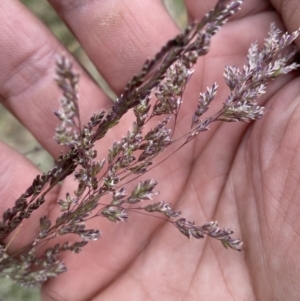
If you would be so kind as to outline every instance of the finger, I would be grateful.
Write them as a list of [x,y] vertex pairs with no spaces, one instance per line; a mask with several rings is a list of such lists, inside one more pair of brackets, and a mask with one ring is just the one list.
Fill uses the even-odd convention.
[[[183,2],[185,2],[190,19],[195,20],[201,19],[207,12],[213,8],[216,3],[216,1],[205,0],[203,1],[186,0]],[[231,20],[235,20],[240,19],[248,15],[253,15],[266,10],[270,7],[270,5],[269,1],[253,0],[251,1],[244,1],[239,12],[229,19]]]
[[129,1],[115,0],[109,1],[59,0],[49,0],[57,11],[73,32],[90,58],[109,84],[117,93],[121,93],[129,79],[140,70],[145,60],[153,56],[171,38],[179,32],[177,27],[168,14],[161,1],[157,0],[140,1],[136,0]]
[[[43,24],[32,15],[19,1],[12,0],[2,2],[0,13],[0,42],[1,46],[0,61],[1,68],[0,79],[0,99],[3,103],[33,134],[37,139],[52,155],[56,156],[60,151],[61,147],[57,146],[53,139],[55,127],[59,121],[54,117],[53,112],[58,106],[58,100],[61,94],[53,80],[55,72],[55,56],[59,53],[66,53],[66,51]],[[109,104],[107,97],[98,88],[83,70],[77,64],[77,68],[81,74],[80,89],[79,93],[82,99],[80,103],[81,115],[84,123],[90,116],[92,111],[96,112],[101,110],[105,106]]]
[[[40,172],[30,161],[10,147],[1,142],[0,143],[0,189],[1,193],[0,206],[0,215],[2,216],[6,210],[13,207],[17,199],[24,193],[31,183],[33,178]],[[22,247],[31,241],[37,236],[39,229],[39,218],[48,212],[56,199],[58,192],[57,188],[47,194],[46,201],[39,209],[39,213],[33,212],[34,218],[24,219],[12,235],[8,236],[6,240],[6,244],[9,245],[8,252],[11,252]]]
[[[300,2],[297,0],[271,0],[271,2],[274,6],[275,8],[281,16],[284,23],[287,29],[291,32],[296,30],[300,28]],[[298,38],[295,42],[298,46],[299,48],[300,46],[300,39],[298,36]]]

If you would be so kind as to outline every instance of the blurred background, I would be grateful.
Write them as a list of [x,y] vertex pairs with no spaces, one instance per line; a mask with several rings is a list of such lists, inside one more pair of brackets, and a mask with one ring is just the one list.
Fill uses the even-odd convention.
[[[53,33],[85,67],[99,84],[112,99],[116,97],[109,87],[90,61],[76,39],[59,18],[48,2],[45,0],[21,0],[21,2],[31,10],[42,22],[46,24]],[[53,165],[53,161],[49,154],[41,148],[39,144],[31,134],[0,104],[0,140],[11,146],[23,154],[43,171],[47,171]],[[21,288],[8,279],[0,278],[0,301],[40,301],[39,292],[39,288],[31,289]],[[181,28],[185,27],[187,23],[187,15],[183,0],[162,0],[170,14]]]

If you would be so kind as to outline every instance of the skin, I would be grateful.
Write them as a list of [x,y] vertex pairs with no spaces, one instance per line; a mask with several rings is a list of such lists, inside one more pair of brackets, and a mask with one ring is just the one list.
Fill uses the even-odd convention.
[[[42,291],[43,300],[227,300],[290,300],[299,300],[300,258],[299,254],[300,240],[300,186],[300,121],[300,78],[295,74],[280,78],[270,86],[267,95],[260,100],[268,108],[262,120],[248,124],[223,123],[213,124],[210,131],[202,134],[164,164],[159,165],[149,176],[162,181],[158,188],[161,192],[156,200],[166,200],[183,211],[185,217],[199,225],[209,220],[217,220],[220,226],[236,230],[234,236],[244,241],[244,252],[226,251],[219,242],[211,239],[189,241],[169,223],[163,223],[156,219],[132,213],[128,223],[116,225],[101,219],[91,221],[90,227],[102,228],[103,234],[99,241],[90,243],[79,255],[66,254],[64,260],[70,271],[43,285]],[[77,37],[91,59],[116,93],[120,93],[133,74],[139,71],[145,59],[155,54],[165,42],[179,32],[159,1],[117,1],[50,0],[61,17]],[[33,134],[55,159],[61,150],[52,139],[57,121],[51,112],[58,107],[59,92],[52,81],[54,55],[65,51],[49,31],[16,0],[1,2],[0,17],[0,67],[0,100]],[[189,129],[192,112],[196,108],[197,92],[203,91],[215,81],[219,83],[218,96],[211,108],[213,113],[222,104],[229,92],[223,83],[222,76],[224,64],[243,65],[248,47],[255,40],[262,42],[268,31],[270,22],[274,22],[284,30],[293,31],[300,27],[300,6],[298,0],[246,0],[240,12],[214,37],[209,54],[199,61],[184,100],[183,110],[177,125],[178,133],[184,133]],[[0,144],[0,173],[1,211],[12,205],[31,183],[38,170],[21,155],[4,144]],[[52,192],[38,214],[23,224],[16,239],[11,244],[11,251],[31,240],[37,232],[38,218],[45,213],[53,217],[58,213],[55,201],[74,189],[73,180],[66,180],[61,188]],[[80,105],[83,122],[87,121],[90,115],[110,106],[110,101],[85,73],[81,70]],[[123,135],[132,122],[132,114],[122,120],[121,126],[112,130],[108,138],[97,147],[100,159],[106,155],[106,147]],[[212,7],[211,1],[185,0],[191,19],[199,18]],[[300,48],[300,38],[295,42]]]

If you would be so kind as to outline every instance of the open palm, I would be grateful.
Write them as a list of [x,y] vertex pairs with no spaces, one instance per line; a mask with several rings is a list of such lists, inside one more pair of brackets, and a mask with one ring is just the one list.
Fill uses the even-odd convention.
[[[299,265],[300,229],[298,221],[300,210],[298,181],[300,177],[300,155],[297,151],[300,141],[300,111],[298,104],[300,97],[299,78],[285,76],[271,86],[267,96],[262,99],[267,109],[264,119],[251,124],[214,124],[211,128],[154,170],[150,177],[160,180],[160,199],[173,203],[176,208],[182,210],[185,216],[199,224],[216,219],[221,226],[232,228],[245,243],[243,254],[224,250],[220,243],[210,239],[189,241],[170,225],[151,218],[132,213],[128,222],[116,225],[104,220],[93,220],[93,226],[103,230],[103,236],[99,241],[91,243],[78,255],[67,254],[65,260],[69,271],[43,286],[43,299],[48,300],[221,300],[296,300],[300,293],[298,282],[300,275]],[[177,34],[178,30],[159,1],[91,1],[51,0],[53,5],[77,37],[96,66],[116,93],[120,93],[131,76],[138,71],[145,59],[155,54],[166,41]],[[51,82],[53,75],[53,55],[64,50],[47,30],[16,0],[1,2],[0,19],[1,28],[0,39],[2,47],[0,55],[0,93],[2,101],[26,126],[53,156],[57,157],[61,149],[52,139],[56,121],[51,113],[57,106],[58,92]],[[196,105],[197,93],[217,81],[220,86],[217,98],[211,108],[214,113],[229,93],[222,81],[223,67],[228,64],[242,65],[249,45],[255,40],[262,41],[272,21],[290,31],[297,29],[300,9],[296,10],[296,1],[289,1],[289,6],[280,16],[268,1],[246,1],[240,13],[221,29],[213,40],[209,54],[200,59],[184,99],[183,110],[177,125],[179,134],[188,130],[192,113]],[[1,144],[0,188],[3,210],[29,186],[37,170],[20,155]],[[80,107],[83,121],[87,121],[91,114],[110,106],[110,101],[82,70],[80,94],[81,100]],[[107,145],[98,144],[99,157],[104,156],[111,143],[124,135],[132,122],[131,117],[125,117],[117,131],[112,131]],[[55,201],[74,189],[67,179],[59,191],[55,191],[42,210],[49,215],[56,215]],[[191,19],[200,18],[213,5],[208,1],[186,0]],[[31,239],[38,224],[30,223],[21,230],[23,243]],[[284,7],[285,2],[273,0],[273,6]]]

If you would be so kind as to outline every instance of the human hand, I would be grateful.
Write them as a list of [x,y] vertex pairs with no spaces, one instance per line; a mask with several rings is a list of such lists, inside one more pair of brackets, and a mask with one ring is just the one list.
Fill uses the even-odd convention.
[[[233,228],[245,243],[244,253],[226,252],[219,243],[211,240],[188,241],[171,227],[135,214],[126,224],[117,225],[97,220],[92,223],[103,231],[103,238],[85,247],[80,255],[67,254],[65,258],[69,271],[43,286],[43,299],[48,300],[110,300],[114,299],[209,300],[223,299],[252,300],[296,300],[299,293],[296,281],[299,277],[297,251],[299,243],[297,220],[299,213],[297,181],[299,174],[297,103],[299,79],[289,75],[278,79],[262,101],[269,110],[260,122],[248,124],[216,124],[166,162],[153,170],[153,178],[160,180],[160,198],[171,202],[187,216],[199,224],[211,220],[218,220],[221,226]],[[167,40],[177,34],[178,30],[159,1],[146,3],[134,2],[117,2],[51,1],[65,21],[75,34],[98,69],[115,91],[120,93],[131,76],[138,71],[146,58],[153,56]],[[24,9],[18,1],[2,3],[0,40],[3,47],[0,57],[2,72],[0,76],[1,95],[4,103],[25,125],[55,158],[61,150],[51,139],[57,122],[51,113],[57,106],[58,92],[51,84],[53,73],[53,55],[64,50],[47,30]],[[293,19],[283,15],[283,19],[291,22],[281,23],[279,14],[265,1],[245,1],[240,12],[214,37],[209,54],[200,59],[184,100],[185,104],[196,99],[198,93],[216,81],[220,84],[218,97],[212,105],[212,111],[221,105],[228,93],[221,77],[225,64],[243,65],[250,42],[264,39],[272,21],[293,32],[300,24],[292,23]],[[21,156],[1,144],[2,202],[4,209],[29,186],[37,170]],[[80,94],[82,120],[87,121],[91,114],[111,105],[109,101],[82,70]],[[55,202],[72,189],[72,183],[66,180],[60,190],[55,191],[41,209],[51,215],[56,213]],[[212,6],[209,1],[185,1],[192,18],[200,18]],[[184,114],[178,122],[179,131],[187,130],[195,105],[184,107]],[[23,223],[21,244],[31,240],[38,225]],[[126,133],[113,131],[106,142],[109,147],[114,140]],[[125,116],[121,125],[127,130],[132,123],[131,116]],[[99,157],[106,157],[107,147],[98,146]],[[6,179],[14,179],[13,186]],[[274,7],[280,2],[273,0]]]

